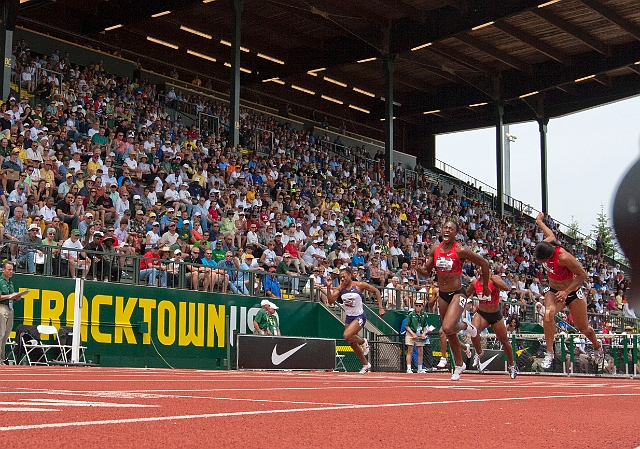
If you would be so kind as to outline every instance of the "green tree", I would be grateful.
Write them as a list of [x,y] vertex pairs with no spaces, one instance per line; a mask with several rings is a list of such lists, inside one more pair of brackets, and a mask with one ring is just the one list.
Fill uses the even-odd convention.
[[576,239],[580,233],[580,230],[578,222],[575,219],[573,215],[571,217],[571,222],[569,223],[568,228],[566,234],[571,237],[571,238]]
[[613,258],[617,243],[614,230],[610,224],[610,220],[604,211],[604,207],[601,203],[601,210],[596,219],[596,224],[593,225],[591,236],[594,240],[599,236],[601,240],[604,248],[604,254]]

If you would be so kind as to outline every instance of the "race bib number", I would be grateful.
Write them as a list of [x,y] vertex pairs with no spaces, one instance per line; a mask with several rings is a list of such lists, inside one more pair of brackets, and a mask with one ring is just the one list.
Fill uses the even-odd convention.
[[453,267],[453,260],[444,258],[438,258],[436,262],[436,267],[442,270],[443,271],[451,271]]
[[583,288],[579,288],[576,292],[576,297],[580,299],[584,299],[585,298],[584,293],[582,289]]
[[548,286],[547,286],[543,288],[543,294],[545,294],[550,291],[550,287]]
[[464,308],[466,306],[467,300],[466,298],[462,297],[460,299],[460,306]]

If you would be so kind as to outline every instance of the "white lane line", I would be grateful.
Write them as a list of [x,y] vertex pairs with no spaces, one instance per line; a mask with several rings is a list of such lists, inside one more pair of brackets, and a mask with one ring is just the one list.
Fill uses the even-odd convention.
[[[96,407],[119,408],[158,408],[158,405],[136,404],[125,404],[105,402],[88,401],[63,400],[47,398],[29,398],[25,399],[20,399],[20,404],[30,405],[55,406],[84,407]],[[0,402],[0,405],[13,405],[18,404],[15,402]]]
[[619,394],[605,394],[559,395],[501,398],[471,399],[462,399],[458,400],[383,404],[366,404],[339,406],[304,408],[248,411],[215,413],[191,415],[183,415],[137,418],[103,420],[97,421],[87,421],[6,426],[0,427],[0,431],[4,432],[20,430],[29,430],[50,428],[79,427],[98,425],[121,424],[196,419],[203,419],[225,417],[260,415],[281,414],[352,409],[371,409],[416,406],[478,403],[554,399],[565,399],[604,397],[610,398],[614,396],[623,397],[640,396],[640,394],[623,393]]
[[16,407],[0,407],[0,411],[13,412],[58,412],[61,410],[57,409],[38,408]]
[[[13,394],[48,394],[54,396],[76,396],[97,398],[134,399],[194,399],[217,400],[272,403],[316,405],[343,406],[352,405],[348,403],[323,402],[311,401],[293,401],[266,399],[246,398],[220,397],[193,395],[150,394],[127,391],[79,391],[37,389],[33,391],[27,391],[13,392]],[[89,402],[58,399],[26,399],[23,398],[19,401],[41,402],[51,402],[62,405],[75,405],[71,403],[93,404],[96,406],[104,406],[101,404],[112,404],[103,402]],[[185,391],[185,392],[198,393],[204,393],[210,391],[204,390]],[[113,406],[127,407],[129,404],[114,404]],[[261,392],[270,392],[270,389],[255,390]],[[160,407],[153,405],[153,406],[139,405],[139,407]],[[9,402],[0,402],[0,404],[13,404]],[[218,391],[230,391],[228,390],[215,390]]]

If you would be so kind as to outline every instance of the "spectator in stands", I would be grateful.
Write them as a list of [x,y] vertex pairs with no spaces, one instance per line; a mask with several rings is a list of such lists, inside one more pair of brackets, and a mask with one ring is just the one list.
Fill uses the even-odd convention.
[[78,270],[80,270],[83,279],[85,279],[92,263],[84,251],[79,251],[84,248],[80,241],[80,233],[78,229],[72,229],[69,237],[62,245],[61,255],[62,259],[67,261],[69,274],[72,278],[76,278]]
[[281,287],[276,272],[277,271],[275,267],[268,268],[268,273],[265,277],[263,284],[264,284],[264,290],[267,297],[283,298],[282,297]]

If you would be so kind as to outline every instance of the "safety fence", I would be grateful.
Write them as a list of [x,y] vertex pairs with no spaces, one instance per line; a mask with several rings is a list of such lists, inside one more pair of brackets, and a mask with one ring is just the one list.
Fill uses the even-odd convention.
[[143,285],[221,293],[230,293],[253,296],[277,297],[287,299],[310,300],[317,297],[313,277],[269,273],[264,265],[251,266],[247,269],[241,269],[239,260],[228,256],[217,262],[212,257],[212,250],[204,249],[200,264],[183,260],[191,255],[201,257],[199,248],[191,249],[191,253],[178,247],[159,248],[159,258],[147,258],[137,253],[130,243],[96,250],[87,245],[83,248],[73,248],[57,242],[40,244],[5,240],[0,240],[0,257],[9,261],[13,252],[16,256],[16,272],[20,273],[69,278],[81,277],[98,282],[113,282],[128,285]]
[[[591,343],[582,334],[557,334],[554,343],[554,358],[550,368],[543,368],[546,346],[543,334],[513,334],[509,336],[509,342],[520,374],[601,375],[636,377],[640,374],[640,365],[638,361],[638,334],[597,334],[604,348],[604,361],[597,366]],[[416,348],[405,345],[404,336],[398,335],[370,335],[371,361],[374,372],[405,372],[407,366],[406,359],[407,351],[412,351],[411,362],[413,372],[417,371],[419,363]],[[494,334],[486,333],[481,336],[482,355],[477,366],[473,366],[476,350],[470,345],[471,357],[466,356],[466,345],[471,343],[466,336],[461,336],[461,353],[467,372],[506,373],[507,359],[501,344]],[[440,337],[437,332],[430,332],[427,336],[423,350],[422,365],[427,372],[449,370],[454,362],[448,345],[443,356]],[[355,371],[361,367],[355,355],[350,359],[344,358],[348,370]],[[438,366],[444,356],[447,361]]]

